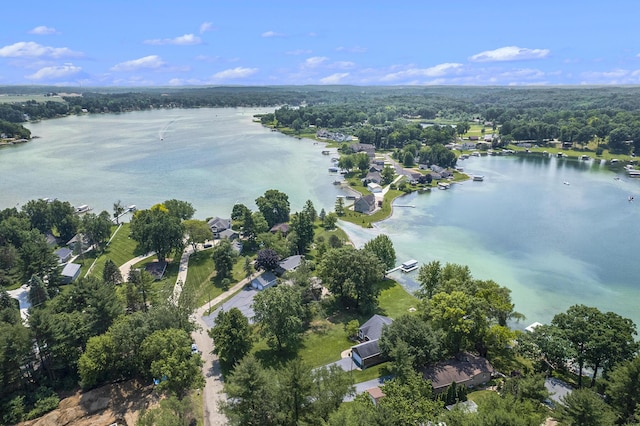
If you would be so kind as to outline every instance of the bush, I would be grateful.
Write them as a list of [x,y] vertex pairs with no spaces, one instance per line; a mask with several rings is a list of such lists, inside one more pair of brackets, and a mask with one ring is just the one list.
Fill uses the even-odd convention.
[[53,395],[36,400],[35,404],[33,409],[27,414],[26,419],[29,420],[37,418],[57,408],[60,401],[57,395]]

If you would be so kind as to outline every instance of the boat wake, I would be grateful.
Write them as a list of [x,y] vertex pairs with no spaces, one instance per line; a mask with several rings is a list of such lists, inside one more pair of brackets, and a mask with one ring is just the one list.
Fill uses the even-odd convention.
[[173,119],[162,128],[159,130],[159,134],[158,135],[160,140],[164,140],[164,138],[169,128],[177,119]]

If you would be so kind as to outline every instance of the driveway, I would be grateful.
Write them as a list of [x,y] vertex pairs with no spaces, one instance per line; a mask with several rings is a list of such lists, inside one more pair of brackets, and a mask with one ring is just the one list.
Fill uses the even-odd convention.
[[253,318],[255,314],[252,306],[254,297],[259,291],[255,289],[245,287],[240,292],[224,303],[210,315],[201,317],[203,321],[209,329],[214,325],[216,317],[221,310],[228,311],[234,307],[239,309],[242,313],[245,316],[249,319],[249,323],[253,325]]

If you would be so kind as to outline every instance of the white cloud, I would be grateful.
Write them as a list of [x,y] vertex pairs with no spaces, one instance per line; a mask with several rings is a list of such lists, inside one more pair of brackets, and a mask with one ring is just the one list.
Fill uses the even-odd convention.
[[59,33],[55,28],[44,26],[37,26],[29,31],[28,33],[30,34],[39,35],[44,35],[59,34]]
[[507,46],[493,50],[481,52],[470,57],[469,60],[473,62],[487,62],[510,61],[537,59],[545,58],[551,51],[547,49],[536,49],[522,48],[515,46]]
[[34,42],[19,42],[0,48],[0,57],[14,57],[31,58],[46,57],[58,59],[58,58],[73,57],[80,57],[84,55],[80,52],[76,52],[66,48],[56,48],[48,46],[44,46]]
[[201,34],[215,30],[215,28],[211,22],[204,22],[200,25],[199,32]]
[[245,78],[254,74],[259,70],[256,68],[235,67],[237,68],[229,69],[216,73],[211,77],[215,80],[225,80]]
[[338,61],[331,64],[332,69],[333,68],[344,69],[350,69],[354,68],[356,64],[354,62],[348,61]]
[[352,53],[363,53],[367,51],[367,48],[362,47],[358,46],[348,47],[341,46],[335,49],[338,51],[342,51]]
[[284,35],[285,34],[274,32],[276,31],[269,31],[263,32],[261,35],[261,37],[266,38],[279,37],[283,37]]
[[504,78],[527,79],[536,79],[543,78],[546,74],[542,71],[537,69],[524,68],[522,69],[517,69],[506,71],[501,73],[500,76]]
[[152,55],[132,60],[119,63],[113,66],[110,70],[119,72],[122,71],[135,71],[141,69],[157,69],[164,66],[165,64],[159,56],[155,55]]
[[328,60],[328,58],[326,57],[311,57],[306,59],[303,65],[304,67],[309,68],[313,68],[317,67]]
[[311,54],[312,52],[311,50],[307,49],[298,49],[296,50],[295,50],[284,52],[288,55],[302,55]]
[[156,45],[197,45],[202,43],[202,39],[194,34],[187,34],[169,39],[153,39],[144,41],[145,44]]
[[445,75],[459,71],[462,66],[460,63],[444,63],[428,68],[411,68],[393,73],[387,74],[381,78],[381,81],[393,81],[405,79],[414,79],[420,77],[428,77],[428,78],[445,76]]
[[36,80],[41,80],[58,79],[79,73],[83,69],[72,64],[66,64],[61,66],[51,66],[42,68],[33,74],[26,76],[27,79]]
[[323,84],[339,84],[345,78],[349,76],[349,73],[336,73],[329,76],[320,79],[320,83]]

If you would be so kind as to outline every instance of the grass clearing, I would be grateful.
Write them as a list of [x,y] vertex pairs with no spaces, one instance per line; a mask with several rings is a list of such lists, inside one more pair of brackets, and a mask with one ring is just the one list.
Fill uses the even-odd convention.
[[[122,223],[120,227],[114,225],[112,229],[112,238],[110,242],[106,247],[103,253],[99,255],[92,270],[91,275],[98,277],[102,277],[102,272],[107,259],[111,259],[117,266],[121,266],[128,261],[137,256],[135,251],[137,244],[134,240],[129,237],[130,232],[129,223]],[[122,278],[126,280],[126,276]]]

